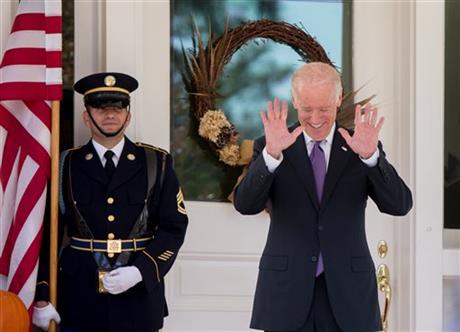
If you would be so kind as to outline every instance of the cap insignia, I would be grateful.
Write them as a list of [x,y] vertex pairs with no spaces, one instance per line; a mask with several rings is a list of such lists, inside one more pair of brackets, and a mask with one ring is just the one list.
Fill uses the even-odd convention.
[[115,85],[116,81],[116,78],[112,75],[107,75],[104,79],[104,83],[107,87],[111,87]]

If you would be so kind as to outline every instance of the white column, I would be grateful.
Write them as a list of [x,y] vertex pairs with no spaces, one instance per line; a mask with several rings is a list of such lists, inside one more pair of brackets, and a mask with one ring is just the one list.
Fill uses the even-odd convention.
[[[105,70],[105,1],[75,1],[75,23],[74,38],[75,42],[74,47],[74,76],[76,80],[87,75]],[[89,130],[84,125],[81,116],[83,109],[84,111],[83,98],[80,94],[75,94],[74,99],[74,145],[78,146],[86,143],[90,136]]]
[[416,176],[415,189],[415,206],[416,224],[415,231],[415,274],[416,278],[415,297],[415,306],[416,325],[414,330],[421,331],[442,331],[442,296],[443,254],[442,250],[443,214],[443,195],[444,181],[443,177],[444,117],[444,18],[444,1],[436,2],[417,2],[415,15],[416,29],[415,57],[416,61],[415,80],[415,101],[416,105],[415,118],[415,172]]

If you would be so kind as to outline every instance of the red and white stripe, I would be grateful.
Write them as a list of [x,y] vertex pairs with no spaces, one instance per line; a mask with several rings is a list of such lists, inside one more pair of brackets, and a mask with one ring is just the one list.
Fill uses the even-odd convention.
[[54,0],[21,0],[0,66],[0,125],[6,130],[0,169],[0,287],[18,294],[30,312],[34,298],[47,189],[47,182],[50,174],[51,100],[61,100],[62,88],[61,57],[61,2]]

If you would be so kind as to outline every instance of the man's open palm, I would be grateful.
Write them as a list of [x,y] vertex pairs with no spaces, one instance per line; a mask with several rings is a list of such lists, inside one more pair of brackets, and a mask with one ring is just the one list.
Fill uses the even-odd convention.
[[370,158],[377,149],[378,139],[379,133],[384,123],[384,119],[382,116],[377,123],[378,109],[370,104],[366,104],[364,107],[364,114],[361,116],[361,105],[357,105],[355,111],[355,129],[352,137],[344,128],[339,128],[338,130],[352,150],[362,158],[366,159]]
[[283,101],[280,110],[280,102],[279,98],[275,98],[274,102],[270,101],[267,104],[267,112],[261,112],[261,118],[263,123],[265,135],[267,152],[273,157],[277,159],[281,156],[282,151],[292,145],[303,130],[302,126],[297,127],[293,132],[289,132],[287,125],[288,107],[286,101]]

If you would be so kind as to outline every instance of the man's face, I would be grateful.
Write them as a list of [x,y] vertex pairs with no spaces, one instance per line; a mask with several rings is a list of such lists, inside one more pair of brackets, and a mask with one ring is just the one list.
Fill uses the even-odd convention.
[[123,136],[126,127],[129,123],[130,119],[130,112],[128,112],[127,108],[117,107],[112,106],[108,107],[98,108],[88,106],[87,111],[83,112],[83,118],[85,125],[89,128],[91,132],[93,137],[97,137],[104,138],[104,137],[92,122],[88,113],[89,111],[92,117],[101,130],[106,133],[109,134],[117,132],[121,128],[125,125],[125,129],[124,127],[117,136]]
[[300,83],[295,89],[293,99],[293,104],[298,114],[298,119],[301,125],[303,125],[307,134],[314,140],[321,140],[325,139],[331,130],[336,119],[337,111],[342,99],[337,97],[337,91],[335,86],[333,83],[311,84],[304,84]]

